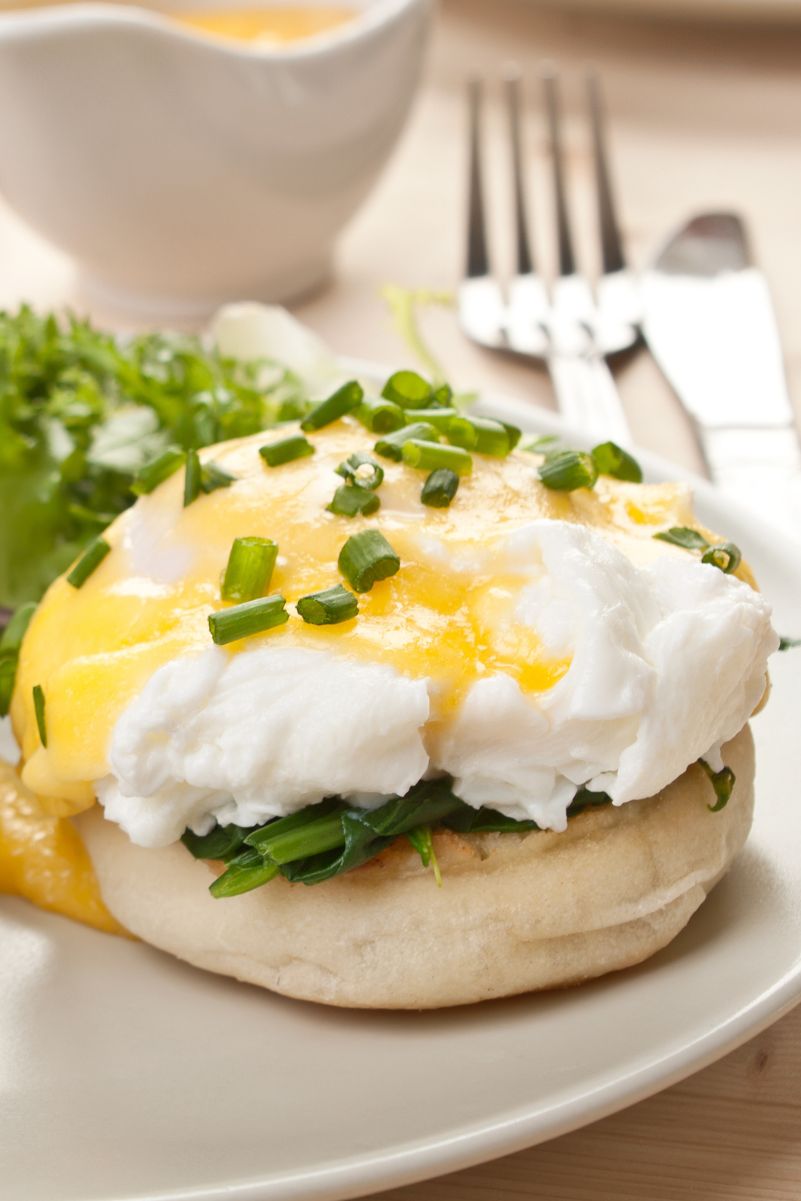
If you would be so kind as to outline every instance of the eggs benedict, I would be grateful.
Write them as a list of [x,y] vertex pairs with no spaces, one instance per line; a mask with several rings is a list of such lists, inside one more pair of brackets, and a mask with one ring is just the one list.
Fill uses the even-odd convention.
[[339,1005],[416,1008],[462,1003],[582,980],[641,960],[671,941],[727,868],[748,835],[753,801],[753,752],[747,721],[765,692],[767,659],[777,645],[767,605],[734,547],[697,525],[685,485],[640,483],[636,463],[611,443],[587,453],[541,446],[521,450],[511,426],[454,411],[449,394],[400,371],[375,398],[348,380],[297,423],[202,450],[161,455],[141,476],[138,499],[46,594],[20,641],[11,709],[24,788],[52,818],[71,817],[94,868],[105,907],[121,927],[189,962],[295,996]]

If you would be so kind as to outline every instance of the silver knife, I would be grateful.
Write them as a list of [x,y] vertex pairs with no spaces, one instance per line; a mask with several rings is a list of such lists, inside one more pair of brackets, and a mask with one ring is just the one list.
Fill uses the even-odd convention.
[[753,263],[742,220],[736,214],[720,212],[695,216],[667,240],[643,276],[643,330],[652,354],[693,420],[711,478],[749,507],[801,538],[801,444],[789,397],[775,317],[766,279]]

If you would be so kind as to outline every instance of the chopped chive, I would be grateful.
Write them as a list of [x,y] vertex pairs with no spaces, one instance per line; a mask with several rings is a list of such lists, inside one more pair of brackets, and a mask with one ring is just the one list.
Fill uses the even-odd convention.
[[528,453],[543,454],[553,453],[557,448],[559,440],[556,435],[542,435],[520,449]]
[[507,432],[509,440],[510,451],[514,450],[517,446],[522,436],[522,430],[515,426],[505,422],[501,422]]
[[435,427],[439,434],[445,434],[451,420],[460,416],[459,411],[452,407],[442,408],[406,409],[406,423],[411,424],[417,422],[423,422]]
[[494,420],[475,417],[471,418],[457,416],[449,424],[446,434],[449,442],[459,447],[496,457],[506,457],[512,448],[509,433],[504,425]]
[[225,871],[210,885],[209,890],[212,896],[218,899],[240,895],[263,885],[280,873],[278,865],[270,861],[265,861],[255,848],[248,848],[230,861]]
[[366,489],[349,484],[344,484],[337,488],[331,501],[326,507],[327,511],[337,515],[351,517],[360,516],[369,516],[378,510],[380,506],[380,499],[375,493]]
[[87,548],[69,573],[66,578],[67,582],[78,590],[86,581],[110,552],[111,548],[108,542],[103,537],[97,537]]
[[717,772],[703,759],[699,759],[698,763],[707,775],[713,787],[716,799],[715,804],[706,806],[710,812],[717,812],[723,809],[730,799],[736,779],[735,775],[731,768],[724,766],[721,771]]
[[19,651],[24,635],[37,608],[36,602],[28,602],[18,607],[11,616],[0,638],[0,654],[11,653],[15,654]]
[[369,591],[376,582],[390,577],[397,573],[400,567],[399,557],[381,533],[374,529],[367,529],[351,536],[342,547],[338,559],[338,568],[355,590],[360,593]]
[[654,534],[655,539],[689,550],[707,550],[709,546],[707,539],[697,531],[688,527],[672,527],[667,530]]
[[384,470],[371,456],[363,452],[356,452],[336,467],[336,473],[358,487],[372,491],[380,486],[384,478]]
[[210,463],[201,466],[200,488],[206,495],[220,488],[226,488],[236,481],[236,477],[214,463]]
[[314,625],[327,625],[338,624],[355,618],[359,611],[357,598],[340,584],[299,599],[296,606],[297,612],[304,622]]
[[208,622],[213,641],[218,645],[223,645],[249,637],[284,624],[289,616],[285,608],[286,602],[283,596],[275,594],[269,597],[255,599],[209,615]]
[[[788,636],[780,636],[778,650],[780,652],[801,647],[801,638],[795,638]],[[2,643],[0,643],[0,647],[2,647]]]
[[300,427],[304,432],[316,431],[339,419],[359,406],[363,400],[364,394],[362,387],[357,381],[348,381],[329,397],[316,406],[300,423]]
[[293,435],[263,446],[259,448],[259,453],[267,465],[271,467],[276,467],[313,454],[315,449],[303,435]]
[[377,454],[397,462],[402,460],[402,446],[411,439],[417,439],[436,442],[438,437],[438,433],[434,426],[427,422],[418,422],[404,427],[375,442],[374,449]]
[[356,419],[370,431],[379,434],[387,433],[400,429],[406,422],[404,410],[393,402],[384,399],[376,400],[366,400],[353,412]]
[[543,484],[550,489],[561,491],[571,491],[583,488],[592,488],[596,482],[598,473],[591,455],[584,452],[566,450],[547,455],[544,462],[539,466],[539,477]]
[[143,466],[134,479],[131,490],[137,495],[143,495],[151,493],[154,489],[171,476],[185,463],[186,453],[178,447],[169,447],[154,459]]
[[736,571],[741,561],[741,551],[734,543],[727,542],[711,546],[703,555],[701,561],[716,567],[726,575]]
[[416,372],[407,370],[401,370],[391,375],[384,385],[382,392],[383,397],[394,402],[404,408],[423,408],[428,406],[432,398],[432,390],[430,384]]
[[443,383],[435,388],[432,392],[431,401],[431,406],[442,408],[451,406],[453,399],[453,392],[451,388],[447,383]]
[[227,601],[247,601],[263,596],[270,583],[279,549],[276,543],[266,538],[255,536],[237,537],[232,544],[221,587],[221,598]]
[[190,449],[186,456],[183,501],[183,506],[187,507],[197,499],[200,493],[202,476],[200,460],[196,449]]
[[445,446],[435,442],[414,439],[404,443],[402,449],[402,458],[405,463],[420,470],[431,471],[438,468],[448,468],[459,475],[469,474],[472,470],[472,460],[470,454],[462,448],[453,446]]
[[606,475],[624,481],[640,483],[643,478],[641,467],[633,457],[611,440],[593,447],[591,454],[599,474]]
[[45,696],[41,685],[38,684],[33,687],[32,693],[36,722],[42,747],[47,747],[47,735],[45,709]]
[[448,507],[456,494],[459,484],[459,475],[449,468],[437,468],[430,473],[423,486],[420,499],[422,503],[430,507],[444,508]]

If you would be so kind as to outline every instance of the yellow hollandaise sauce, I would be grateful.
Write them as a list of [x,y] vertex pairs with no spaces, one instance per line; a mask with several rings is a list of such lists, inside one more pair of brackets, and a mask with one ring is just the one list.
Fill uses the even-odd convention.
[[352,8],[319,6],[277,6],[251,7],[229,7],[178,11],[168,14],[176,21],[191,28],[215,37],[260,44],[281,46],[329,32],[353,20],[356,14]]
[[56,912],[109,933],[125,933],[104,906],[90,861],[78,835],[68,820],[44,814],[37,800],[22,784],[14,767],[0,761],[0,893],[19,895],[44,909]]
[[[73,830],[56,821],[94,804],[94,782],[108,774],[107,750],[117,720],[155,671],[177,657],[205,650],[211,645],[208,615],[226,607],[220,596],[221,579],[233,540],[256,535],[278,543],[278,560],[268,591],[285,596],[291,620],[278,628],[226,647],[233,656],[265,643],[324,648],[334,653],[387,665],[408,676],[430,678],[434,721],[451,715],[476,679],[500,670],[512,676],[527,694],[548,690],[566,674],[571,659],[549,654],[534,631],[513,619],[521,579],[492,560],[492,547],[536,518],[559,519],[597,528],[633,559],[643,563],[665,553],[685,553],[653,540],[654,530],[671,525],[695,525],[686,485],[638,485],[602,478],[595,489],[564,493],[547,490],[537,479],[538,458],[520,451],[502,460],[477,455],[450,508],[428,508],[419,503],[424,474],[384,458],[379,512],[350,519],[325,510],[336,488],[344,482],[334,469],[356,451],[370,451],[376,437],[347,417],[309,436],[315,454],[274,468],[265,465],[258,448],[293,431],[270,431],[201,451],[202,463],[213,463],[235,477],[235,483],[183,505],[184,472],[180,470],[116,520],[104,534],[112,550],[78,590],[61,577],[49,589],[32,620],[22,645],[12,708],[14,730],[22,749],[24,783],[51,816],[39,827],[8,785],[0,796],[0,829],[12,831],[11,849],[0,862],[4,888],[21,890],[32,899],[99,924],[97,904]],[[401,570],[359,597],[359,617],[339,625],[315,626],[304,623],[294,611],[297,599],[343,582],[336,561],[347,537],[366,527],[380,529],[400,558]],[[42,745],[32,699],[37,684],[46,698],[47,746]],[[53,866],[62,854],[82,888],[60,887]],[[34,884],[19,865],[30,846]]]

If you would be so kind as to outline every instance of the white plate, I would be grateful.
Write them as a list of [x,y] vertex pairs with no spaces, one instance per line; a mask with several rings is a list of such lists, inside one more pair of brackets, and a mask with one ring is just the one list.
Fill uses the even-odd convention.
[[[755,22],[796,22],[801,19],[801,0],[558,0],[560,6],[592,11],[624,12],[639,16],[655,16],[679,19],[716,19]],[[552,7],[555,0],[544,0],[545,5]],[[541,0],[531,0],[533,4]]]
[[[0,1157],[3,1195],[13,1201],[336,1201],[456,1169],[559,1135],[649,1095],[721,1056],[777,1018],[801,998],[801,807],[798,803],[801,751],[797,722],[801,692],[801,651],[776,657],[771,705],[754,723],[758,749],[757,818],[746,852],[682,935],[646,965],[581,988],[437,1013],[396,1015],[332,1010],[287,1000],[193,970],[143,945],[103,936],[5,897],[0,904]],[[777,536],[698,483],[701,517],[742,545],[774,605],[780,631],[801,633],[801,567]],[[559,429],[544,414],[512,402],[497,402],[492,409],[530,429]],[[684,474],[642,454],[651,477]]]

